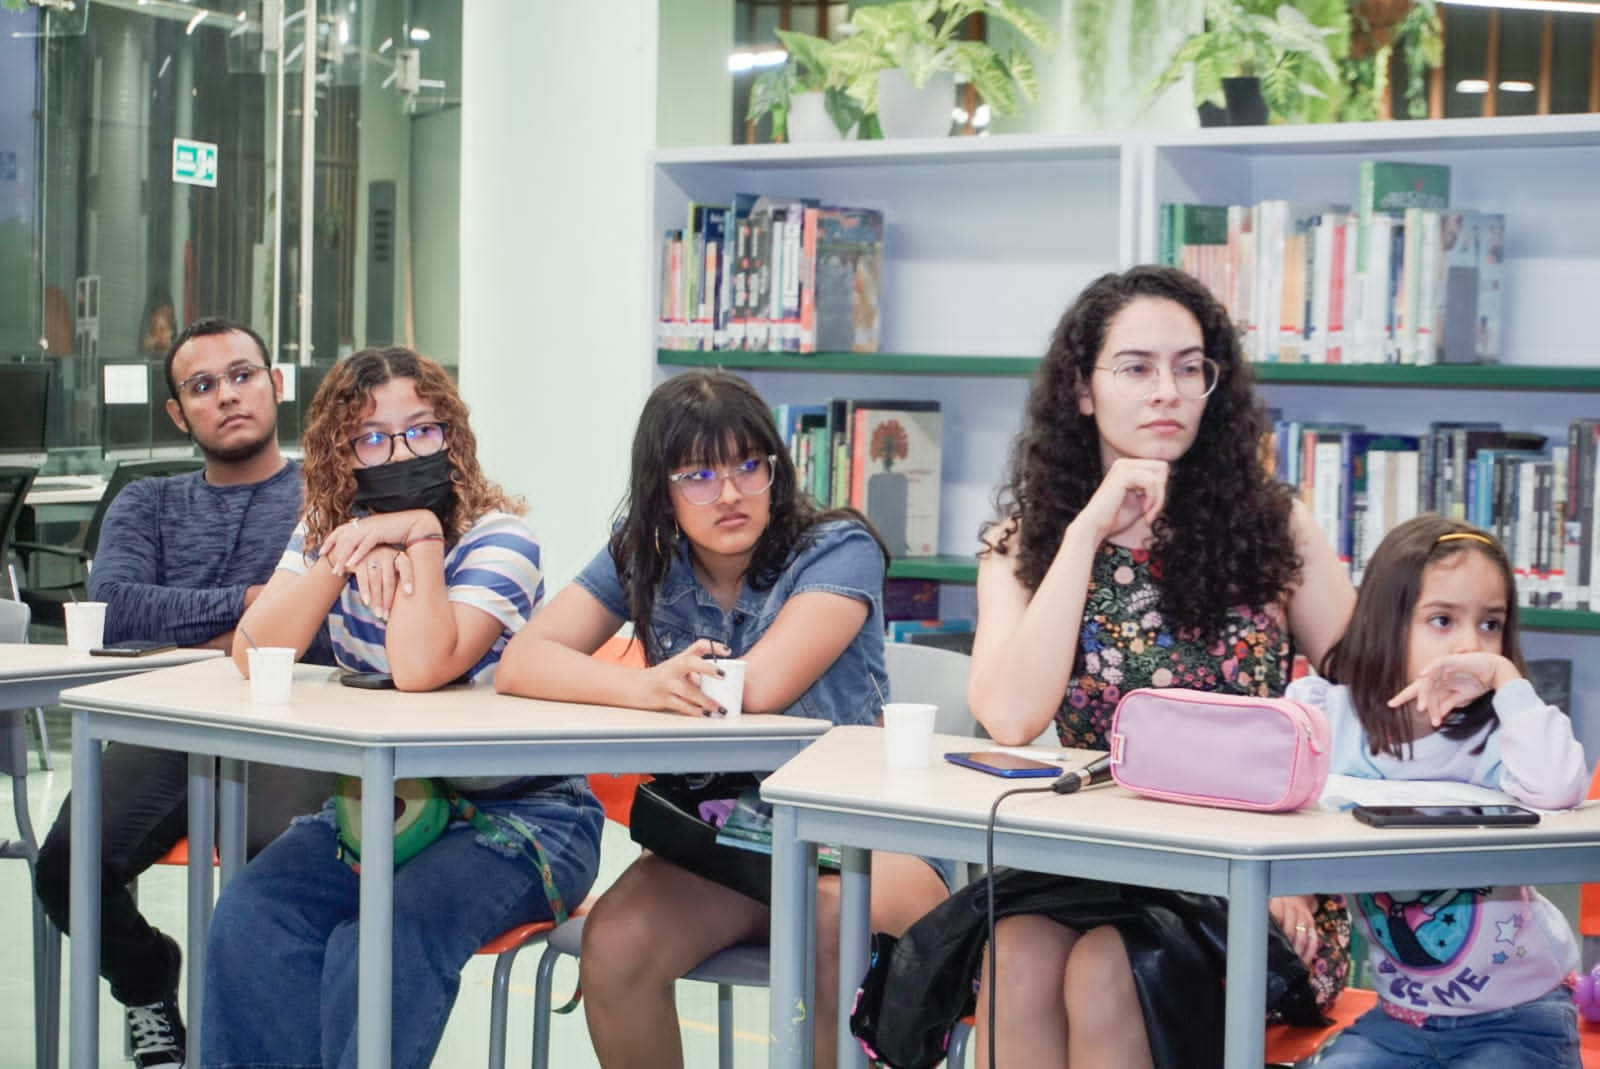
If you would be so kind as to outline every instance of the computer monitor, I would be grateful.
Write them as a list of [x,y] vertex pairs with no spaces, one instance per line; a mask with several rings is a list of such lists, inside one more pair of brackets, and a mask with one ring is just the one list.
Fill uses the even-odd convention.
[[151,360],[149,364],[149,380],[150,454],[152,458],[159,459],[190,457],[194,455],[194,446],[190,436],[176,426],[166,411],[166,403],[171,396],[166,377],[164,360]]
[[49,364],[37,362],[0,364],[0,462],[38,467],[43,465],[47,456],[47,426],[53,368]]
[[147,361],[106,361],[101,367],[101,443],[105,460],[144,459],[150,457],[151,435],[151,384]]

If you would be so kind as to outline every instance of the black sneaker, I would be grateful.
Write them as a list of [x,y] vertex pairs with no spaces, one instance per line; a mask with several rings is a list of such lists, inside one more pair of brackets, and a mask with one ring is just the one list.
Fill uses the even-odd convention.
[[162,1000],[145,1005],[127,1007],[126,1012],[132,1051],[132,1060],[137,1069],[183,1069],[186,1049],[186,1031],[179,1011],[176,994]]

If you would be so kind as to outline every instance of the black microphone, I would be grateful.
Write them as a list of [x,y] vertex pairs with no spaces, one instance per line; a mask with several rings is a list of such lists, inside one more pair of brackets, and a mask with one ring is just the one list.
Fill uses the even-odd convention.
[[1063,795],[1075,793],[1083,788],[1105,782],[1111,779],[1111,758],[1109,754],[1096,759],[1082,768],[1066,772],[1052,785],[1052,791]]

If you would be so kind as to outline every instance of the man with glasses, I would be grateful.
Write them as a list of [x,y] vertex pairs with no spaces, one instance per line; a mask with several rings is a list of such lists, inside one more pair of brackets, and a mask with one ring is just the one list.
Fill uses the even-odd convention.
[[[299,466],[281,455],[276,440],[276,411],[283,383],[261,338],[248,327],[215,318],[195,322],[179,334],[166,356],[167,414],[194,442],[204,459],[203,470],[163,479],[151,478],[129,483],[110,505],[89,583],[90,596],[107,604],[104,641],[155,640],[228,650],[236,624],[270,577],[297,523],[302,499]],[[142,917],[127,887],[187,834],[187,759],[186,754],[113,743],[105,751],[102,768],[102,974],[126,1008],[136,1069],[181,1069],[185,1058],[185,1029],[178,1010],[179,945]],[[278,835],[295,815],[314,811],[332,791],[332,776],[254,764],[250,771],[247,849],[252,855]],[[70,797],[40,850],[36,893],[61,930],[69,931]],[[314,642],[306,660],[333,664],[325,630]]]

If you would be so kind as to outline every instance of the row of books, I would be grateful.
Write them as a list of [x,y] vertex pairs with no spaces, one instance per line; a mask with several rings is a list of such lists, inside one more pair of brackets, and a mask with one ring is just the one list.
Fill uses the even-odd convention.
[[767,351],[801,353],[878,351],[884,227],[883,213],[870,209],[826,206],[812,199],[737,193],[729,206],[690,202],[684,228],[666,230],[662,247],[658,344],[662,349]]
[[1470,522],[1494,534],[1506,548],[1517,578],[1519,602],[1528,606],[1600,611],[1600,538],[1595,529],[1600,506],[1600,419],[1571,420],[1565,442],[1549,443],[1544,434],[1506,429],[1488,422],[1436,422],[1422,435],[1372,433],[1357,425],[1276,421],[1269,452],[1277,477],[1295,487],[1358,584],[1370,556],[1388,530],[1422,512],[1436,512]]
[[942,448],[942,414],[938,401],[834,399],[824,404],[784,404],[774,407],[774,416],[795,462],[801,486],[826,507],[854,506],[868,516],[895,557],[933,556],[938,550]]
[[1449,209],[1450,170],[1445,165],[1363,161],[1357,204],[1267,200],[1251,205],[1163,204],[1159,220],[1159,255],[1163,264],[1179,267],[1203,281],[1224,304],[1240,329],[1247,358],[1261,362],[1434,364],[1494,362],[1499,356],[1502,325],[1505,218],[1502,214]]

